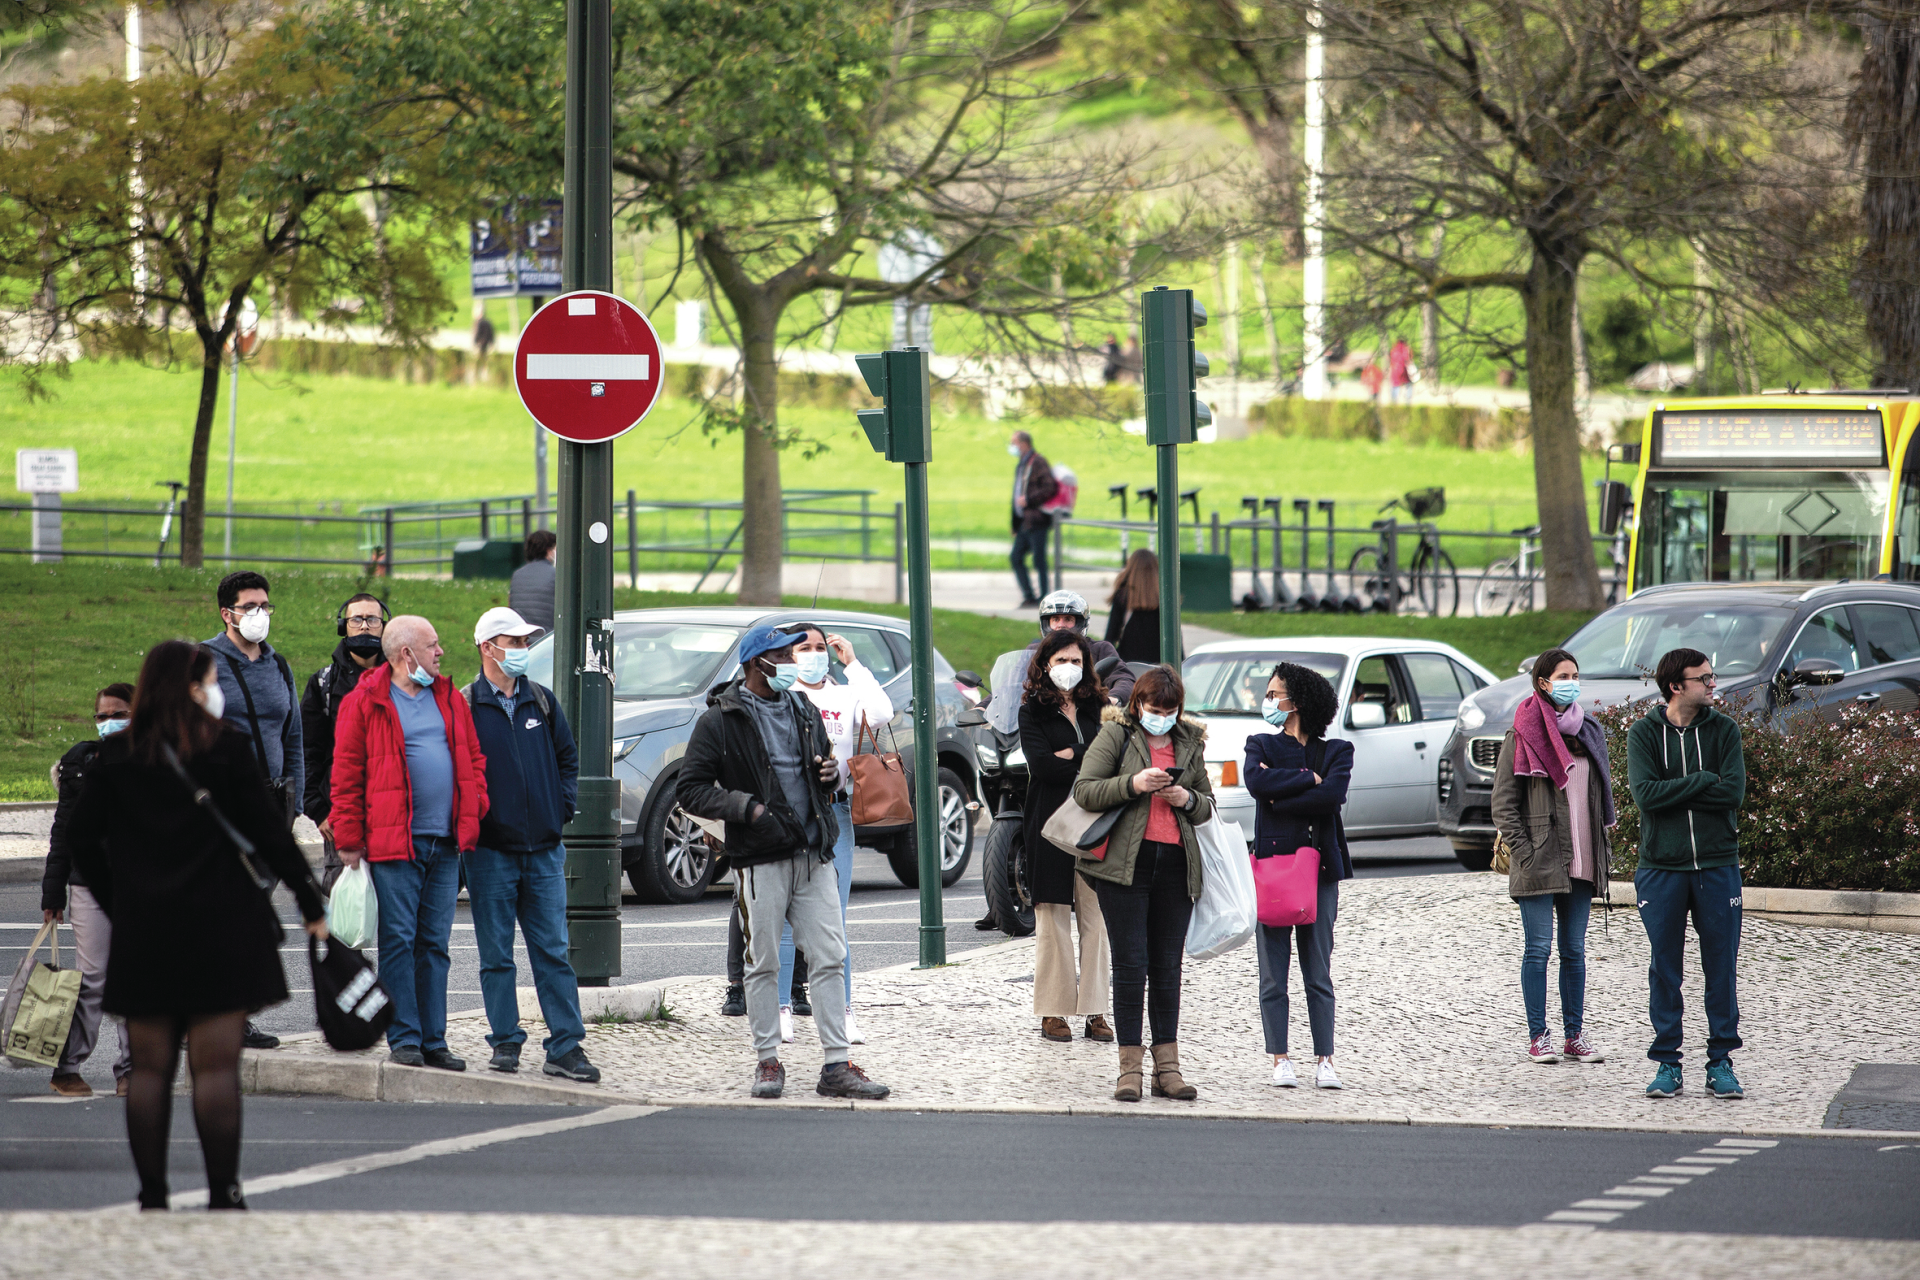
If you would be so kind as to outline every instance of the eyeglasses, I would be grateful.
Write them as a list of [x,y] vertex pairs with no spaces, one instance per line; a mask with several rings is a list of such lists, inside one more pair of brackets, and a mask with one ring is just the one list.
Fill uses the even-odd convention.
[[271,616],[275,610],[270,603],[264,603],[245,606],[232,606],[228,611],[242,617],[257,614]]
[[1710,673],[1704,676],[1693,676],[1683,677],[1680,683],[1684,684],[1690,681],[1697,681],[1708,688],[1717,685],[1717,678],[1715,674]]
[[348,630],[353,631],[374,632],[382,629],[384,621],[379,615],[368,615],[366,616],[349,616],[344,620]]

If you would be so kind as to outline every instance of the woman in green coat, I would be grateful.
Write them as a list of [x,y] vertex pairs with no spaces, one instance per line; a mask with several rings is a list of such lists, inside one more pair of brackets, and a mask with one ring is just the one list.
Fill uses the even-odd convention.
[[1201,862],[1193,827],[1213,816],[1211,788],[1203,757],[1205,726],[1182,717],[1184,690],[1177,670],[1164,664],[1138,677],[1126,710],[1108,709],[1102,728],[1086,755],[1072,794],[1082,808],[1098,812],[1123,807],[1100,859],[1078,858],[1076,870],[1093,884],[1107,925],[1112,959],[1112,999],[1121,1068],[1113,1097],[1123,1101],[1139,1101],[1143,1082],[1142,1009],[1152,1032],[1153,1095],[1192,1101],[1198,1092],[1181,1077],[1177,1038],[1183,948],[1194,900],[1201,894]]

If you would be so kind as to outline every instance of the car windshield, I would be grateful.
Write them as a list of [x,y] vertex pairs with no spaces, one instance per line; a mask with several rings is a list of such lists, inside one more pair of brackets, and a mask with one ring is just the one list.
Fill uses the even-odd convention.
[[1706,654],[1721,679],[1744,677],[1760,669],[1792,614],[1792,609],[1762,605],[1705,605],[1695,602],[1649,600],[1645,605],[1617,607],[1588,622],[1565,646],[1575,655],[1584,679],[1635,678],[1650,677],[1661,655],[1675,648],[1693,648]]
[[[616,621],[613,647],[614,697],[638,700],[686,697],[705,692],[713,683],[721,663],[742,633],[739,627],[662,621]],[[551,635],[537,645],[529,661],[529,675],[538,683],[551,686],[554,651]]]
[[1189,658],[1183,668],[1187,710],[1213,715],[1259,716],[1266,688],[1276,663],[1286,662],[1304,666],[1323,676],[1338,689],[1347,659],[1339,654],[1306,652],[1258,653],[1208,653]]

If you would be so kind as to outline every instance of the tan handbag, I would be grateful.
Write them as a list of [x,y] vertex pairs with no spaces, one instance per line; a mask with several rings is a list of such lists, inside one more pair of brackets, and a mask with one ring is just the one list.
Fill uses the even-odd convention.
[[1512,849],[1504,834],[1496,833],[1489,870],[1497,874],[1505,875],[1511,873]]
[[[897,752],[881,753],[874,729],[863,714],[857,734],[854,752],[848,762],[851,795],[850,804],[853,824],[857,827],[904,827],[912,824],[914,817],[911,796],[903,761]],[[872,753],[862,753],[862,747],[870,739],[872,743]]]

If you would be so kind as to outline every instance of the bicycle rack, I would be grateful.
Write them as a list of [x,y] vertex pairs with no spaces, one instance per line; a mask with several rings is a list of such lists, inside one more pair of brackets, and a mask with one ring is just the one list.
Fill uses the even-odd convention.
[[1296,607],[1296,601],[1285,580],[1281,542],[1283,497],[1269,497],[1264,499],[1262,506],[1271,510],[1273,519],[1272,606],[1275,610],[1290,610]]
[[1320,598],[1314,590],[1311,580],[1310,555],[1312,499],[1295,499],[1292,506],[1301,519],[1301,561],[1302,589],[1295,606],[1299,612],[1311,612],[1320,609]]
[[1274,602],[1261,580],[1260,573],[1260,530],[1257,523],[1259,518],[1261,501],[1257,495],[1247,495],[1241,501],[1241,505],[1249,514],[1249,548],[1250,588],[1242,603],[1248,611],[1267,611],[1274,607]]
[[1323,612],[1362,612],[1360,603],[1356,596],[1341,593],[1336,583],[1335,518],[1336,503],[1331,500],[1318,500],[1317,509],[1326,514],[1326,549],[1327,590],[1320,600],[1319,608]]

